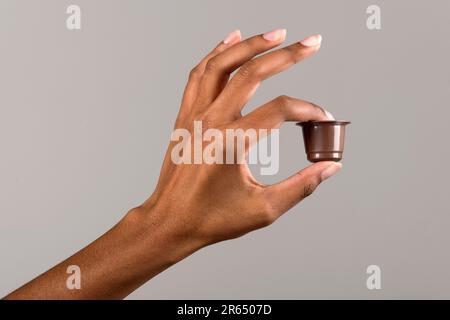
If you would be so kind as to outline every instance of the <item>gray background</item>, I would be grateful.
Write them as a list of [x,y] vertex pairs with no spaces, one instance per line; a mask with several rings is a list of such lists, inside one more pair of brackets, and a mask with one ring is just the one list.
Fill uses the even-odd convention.
[[[449,172],[448,125],[449,111],[450,1],[174,1],[0,0],[0,295],[6,294],[70,255],[93,240],[117,222],[127,210],[145,200],[155,185],[188,72],[207,51],[233,29],[238,28],[247,36],[281,27],[288,28],[288,43],[319,32],[325,39],[318,55],[263,83],[248,107],[247,111],[282,93],[313,101],[326,107],[338,118],[350,120],[343,172],[321,186],[316,193],[268,228],[201,250],[163,273],[129,296],[136,299],[178,298],[450,298],[449,216],[448,191]],[[277,176],[260,178],[266,183],[280,180],[307,164],[299,131],[292,123],[281,129],[281,170]],[[66,30],[66,9],[69,4],[79,4],[82,10],[82,31]],[[382,31],[369,31],[366,27],[366,7],[377,3],[382,9]],[[382,270],[382,290],[369,291],[366,287],[366,266],[378,264]]]

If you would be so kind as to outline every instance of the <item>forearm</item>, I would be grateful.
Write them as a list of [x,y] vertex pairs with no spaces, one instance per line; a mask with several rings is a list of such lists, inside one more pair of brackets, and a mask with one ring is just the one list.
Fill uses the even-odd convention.
[[[199,242],[184,237],[182,232],[173,230],[170,225],[166,223],[165,214],[158,213],[153,210],[139,208],[131,211],[114,227],[98,239],[69,258],[12,293],[4,299],[119,299],[125,297],[141,285],[161,272],[190,254],[202,246]],[[70,275],[66,273],[67,267],[71,265],[78,265],[81,271],[81,289],[67,289],[66,280]]]

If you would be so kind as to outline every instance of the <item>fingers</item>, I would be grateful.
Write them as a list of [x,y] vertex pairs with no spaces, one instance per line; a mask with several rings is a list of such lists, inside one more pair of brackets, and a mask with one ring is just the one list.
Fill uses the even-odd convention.
[[191,106],[197,97],[198,93],[198,88],[203,74],[205,70],[207,64],[209,60],[218,54],[237,43],[241,40],[241,34],[239,30],[236,30],[228,34],[226,38],[222,41],[208,54],[192,69],[189,75],[188,82],[185,89],[183,96],[182,105]]
[[261,56],[244,63],[223,90],[217,99],[218,105],[223,106],[233,114],[239,113],[243,107],[253,94],[261,82],[267,78],[281,72],[296,63],[315,53],[320,48],[321,40],[321,35],[309,37],[302,41],[272,52],[267,53]]
[[266,187],[267,202],[269,202],[271,210],[270,214],[274,220],[276,219],[306,197],[312,194],[319,184],[338,172],[343,167],[340,163],[329,161],[324,161],[313,164],[293,175],[285,180],[273,185]]
[[330,113],[318,105],[302,100],[286,96],[280,96],[256,109],[250,113],[232,123],[229,127],[236,129],[240,128],[244,130],[253,129],[269,129],[279,128],[284,121],[297,121],[299,122],[315,120],[330,120],[334,118]]
[[231,73],[243,64],[257,55],[281,44],[286,38],[286,29],[278,29],[261,35],[254,36],[232,46],[207,61],[205,68],[205,72],[203,73],[199,90],[199,95],[196,104],[205,107],[209,105],[219,94],[226,84]]

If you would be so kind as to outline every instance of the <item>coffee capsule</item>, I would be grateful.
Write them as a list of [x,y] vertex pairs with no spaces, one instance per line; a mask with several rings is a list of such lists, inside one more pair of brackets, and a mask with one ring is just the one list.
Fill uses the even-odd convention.
[[304,144],[307,158],[310,162],[329,161],[340,161],[342,158],[344,149],[345,133],[346,124],[347,125],[351,123],[348,121],[344,121],[327,120],[323,121],[316,121],[300,122],[296,124],[302,127]]

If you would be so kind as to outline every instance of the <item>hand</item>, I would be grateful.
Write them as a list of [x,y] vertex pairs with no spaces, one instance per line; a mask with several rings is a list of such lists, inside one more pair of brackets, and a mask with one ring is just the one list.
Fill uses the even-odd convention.
[[[174,164],[171,158],[172,149],[177,142],[172,142],[168,148],[162,168],[159,181],[154,194],[137,210],[139,215],[149,215],[149,219],[171,230],[183,241],[197,243],[201,246],[228,239],[238,237],[250,231],[269,225],[290,208],[312,193],[322,181],[340,169],[340,164],[332,162],[323,162],[314,164],[302,170],[286,180],[274,185],[264,185],[255,180],[246,163],[236,164]],[[232,32],[225,41],[219,44],[191,71],[176,122],[175,128],[186,128],[194,136],[193,121],[202,121],[204,128],[216,128],[222,131],[225,137],[225,129],[270,129],[279,128],[284,121],[326,120],[332,118],[331,114],[315,104],[285,96],[280,96],[242,117],[241,111],[263,80],[284,70],[315,53],[320,48],[321,36],[314,36],[280,49],[257,56],[281,44],[285,40],[286,30],[279,29],[266,34],[254,36],[241,42],[240,31]],[[225,155],[229,150],[224,146],[222,151]],[[230,80],[230,74],[236,70],[235,74]],[[246,143],[246,152],[251,144]]]
[[[162,167],[160,178],[154,193],[140,206],[131,210],[120,222],[98,239],[72,256],[10,294],[4,299],[101,299],[122,298],[165,269],[202,247],[212,243],[240,236],[253,230],[269,225],[290,208],[314,191],[321,182],[338,171],[342,165],[332,162],[322,162],[311,165],[282,182],[267,186],[256,181],[244,161],[245,153],[235,156],[235,164],[175,164],[170,157],[177,142],[171,142]],[[204,128],[217,128],[222,132],[227,129],[276,129],[285,121],[300,121],[328,119],[332,116],[317,105],[282,95],[242,117],[241,110],[263,80],[286,69],[301,60],[315,53],[320,47],[320,36],[314,36],[279,50],[256,56],[281,44],[285,38],[285,30],[277,30],[242,41],[238,31],[232,33],[209,54],[192,70],[183,98],[175,129],[185,128],[193,134],[194,120],[201,120]],[[77,265],[81,272],[81,290],[69,290],[67,286],[67,266]],[[225,145],[219,152],[226,154],[231,151],[238,153]],[[247,141],[243,151],[247,151],[253,141]],[[230,74],[236,70],[236,74],[229,80]]]

